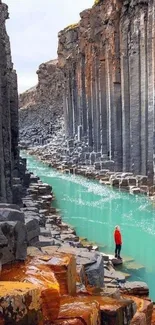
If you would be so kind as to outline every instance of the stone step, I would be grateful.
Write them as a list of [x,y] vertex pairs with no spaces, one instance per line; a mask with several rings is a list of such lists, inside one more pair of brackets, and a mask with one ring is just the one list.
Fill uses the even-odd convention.
[[135,271],[136,269],[136,271],[145,269],[145,266],[142,265],[134,261],[130,262],[128,262],[124,263],[124,265],[127,270],[131,270]]

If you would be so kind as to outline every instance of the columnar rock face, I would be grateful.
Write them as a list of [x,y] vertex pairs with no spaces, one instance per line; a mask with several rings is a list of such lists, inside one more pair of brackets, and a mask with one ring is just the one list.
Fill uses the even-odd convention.
[[20,137],[23,140],[31,141],[31,143],[37,143],[41,144],[45,141],[51,138],[54,133],[57,132],[57,126],[58,130],[62,123],[61,117],[62,117],[63,106],[62,77],[62,73],[60,69],[57,65],[57,60],[51,60],[51,61],[41,64],[37,72],[38,76],[38,83],[36,87],[30,89],[24,93],[20,95],[19,100],[19,104],[20,108],[19,113]]
[[91,9],[85,10],[80,14],[81,19],[78,25],[69,27],[59,33],[58,60],[64,74],[64,108],[66,136],[72,138],[80,132],[82,138],[89,144],[89,151],[100,152],[103,156],[115,161],[115,170],[120,171],[130,171],[136,174],[141,174],[148,175],[151,180],[153,173],[153,142],[154,120],[154,58],[155,54],[154,33],[154,23],[155,1],[151,0],[101,0]]
[[12,180],[13,176],[17,177],[17,173],[19,165],[18,142],[18,107],[17,84],[17,78],[16,73],[13,69],[13,65],[11,57],[10,44],[9,38],[6,31],[5,24],[6,19],[8,19],[8,10],[7,5],[3,4],[0,0],[0,201],[7,202],[5,201],[12,202]]

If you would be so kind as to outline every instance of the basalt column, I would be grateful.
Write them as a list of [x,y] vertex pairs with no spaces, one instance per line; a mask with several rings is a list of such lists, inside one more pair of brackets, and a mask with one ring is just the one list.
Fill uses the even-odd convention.
[[119,20],[115,20],[115,30],[113,40],[114,47],[113,60],[113,113],[114,117],[113,130],[114,138],[113,136],[114,146],[114,155],[115,167],[117,171],[122,171],[122,160],[123,162],[122,155],[122,113],[121,92],[121,84],[120,63],[120,43],[119,24]]
[[77,135],[79,125],[82,129],[82,141],[88,141],[90,152],[101,153],[94,157],[93,164],[96,158],[99,164],[95,165],[100,167],[102,160],[106,159],[113,160],[115,164],[115,171],[133,172],[135,175],[139,174],[148,175],[150,180],[153,180],[153,146],[154,124],[154,95],[155,79],[154,75],[155,69],[154,59],[155,53],[155,34],[154,22],[155,18],[155,1],[151,0],[104,0],[93,6],[92,9],[86,10],[80,14],[81,18],[79,24],[61,32],[64,37],[60,39],[59,52],[59,62],[64,64],[67,69],[65,85],[65,105],[68,135],[71,137]]
[[8,10],[7,6],[0,1],[0,201],[7,202],[5,201],[12,202],[12,183],[13,173],[17,170],[16,176],[17,178],[18,170],[19,155],[18,152],[18,108],[17,87],[17,83],[16,74],[13,70],[13,66],[11,58],[10,44],[8,34],[7,36],[5,25],[5,21],[8,17]]
[[93,79],[92,72],[92,61],[91,52],[92,46],[90,43],[87,48],[86,59],[86,95],[88,111],[88,141],[90,149],[91,150],[93,150],[93,136],[92,127],[93,123],[92,106],[92,77]]
[[82,93],[81,95],[82,99],[81,103],[82,107],[82,124],[83,136],[87,136],[87,129],[88,125],[87,116],[87,112],[86,95],[86,84],[85,75],[86,71],[85,66],[86,65],[85,58],[85,53],[81,55],[81,79]]
[[105,51],[105,47],[103,44],[103,49],[101,49],[100,64],[100,68],[99,72],[100,76],[99,78],[100,82],[99,84],[100,90],[100,98],[101,116],[101,151],[104,156],[107,156],[108,152],[108,146],[107,127],[107,99],[106,101],[107,96],[106,79],[106,68]]
[[11,140],[10,117],[10,68],[11,70],[10,63],[8,57],[6,39],[5,20],[8,14],[7,12],[7,8],[4,4],[0,4],[0,20],[1,18],[0,25],[0,60],[1,82],[1,128],[1,145],[0,143],[2,153],[1,166],[1,192],[0,194],[3,201],[8,199],[11,203],[12,198],[11,185]]
[[120,30],[121,48],[121,75],[123,126],[123,167],[124,171],[130,170],[136,174],[141,174],[148,175],[151,181],[153,174],[153,140],[154,118],[154,1],[146,1],[144,5],[141,3],[134,7],[123,7],[123,14],[121,20]]
[[154,83],[155,77],[154,73],[155,57],[155,24],[155,2],[152,0],[150,0],[148,5],[147,22],[147,74],[148,78],[147,82],[148,90],[148,107],[147,118],[148,116],[147,123],[147,173],[150,179],[150,181],[152,180],[153,170],[153,142],[154,120]]

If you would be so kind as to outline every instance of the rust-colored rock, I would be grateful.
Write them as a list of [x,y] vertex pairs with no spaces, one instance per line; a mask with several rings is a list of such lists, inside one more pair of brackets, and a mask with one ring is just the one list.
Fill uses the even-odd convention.
[[56,278],[59,284],[60,288],[60,292],[63,296],[63,294],[75,295],[76,291],[76,264],[75,257],[69,254],[55,253],[52,255],[54,256],[46,255],[39,257],[33,258],[35,259],[31,261],[31,264],[40,265],[45,265],[54,272]]
[[[62,297],[61,300],[60,314],[58,315],[60,316],[62,310],[63,312],[63,318],[66,310],[68,312],[67,308],[71,311],[71,308],[75,309],[73,304],[81,306],[80,305],[81,303],[86,304],[90,304],[95,302],[100,305],[99,306],[101,313],[101,324],[105,322],[109,325],[115,324],[116,325],[124,325],[126,320],[127,324],[129,324],[136,310],[136,306],[134,302],[130,299],[115,299],[107,297],[97,296],[77,296],[77,297],[73,299],[73,297]],[[74,314],[75,318],[79,315]],[[68,315],[66,312],[66,315],[70,316],[70,312]],[[70,306],[70,307],[66,307],[66,306]]]
[[79,318],[75,318],[73,319],[66,319],[68,320],[60,319],[55,321],[52,325],[85,325],[85,321],[84,323],[83,320]]
[[60,290],[59,285],[53,273],[48,266],[43,264],[35,263],[33,259],[29,259],[24,263],[17,263],[13,265],[6,265],[3,269],[0,277],[0,281],[20,281],[22,287],[22,282],[30,283],[37,286],[40,291],[41,288],[41,301],[40,301],[43,314],[45,320],[49,320],[50,321],[56,319],[58,315],[60,303]]
[[41,309],[40,301],[41,295],[41,290],[38,286],[28,283],[11,282],[0,282],[0,323],[1,325],[5,324],[9,324],[14,325],[19,323],[21,325],[38,325],[43,317]]
[[81,320],[84,324],[89,325],[100,325],[100,312],[99,305],[97,302],[97,301],[78,301],[76,298],[73,303],[73,301],[69,303],[67,300],[65,304],[65,302],[61,304],[60,311],[58,319],[64,319],[77,318]]
[[153,302],[148,300],[139,298],[134,296],[124,296],[124,297],[132,299],[136,304],[137,308],[137,313],[135,314],[131,324],[134,325],[140,325],[144,323],[144,325],[151,325],[152,316],[153,310]]
[[146,323],[146,318],[145,313],[137,312],[136,313],[131,322],[130,325],[148,325],[147,321]]

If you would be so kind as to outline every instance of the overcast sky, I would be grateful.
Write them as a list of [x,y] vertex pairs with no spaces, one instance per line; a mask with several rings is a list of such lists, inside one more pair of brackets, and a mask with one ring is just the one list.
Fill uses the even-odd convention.
[[79,21],[79,12],[92,6],[95,0],[21,0],[2,0],[9,6],[10,20],[7,21],[7,30],[11,40],[12,55],[15,69],[17,70],[18,76],[19,93],[35,85],[37,81],[36,71],[41,63],[57,57],[57,35],[60,30],[71,24]]

